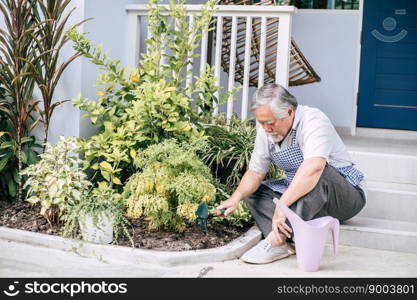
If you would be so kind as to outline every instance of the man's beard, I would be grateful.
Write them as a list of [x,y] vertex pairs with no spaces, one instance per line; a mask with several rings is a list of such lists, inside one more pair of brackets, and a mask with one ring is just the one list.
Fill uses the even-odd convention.
[[273,135],[269,133],[266,134],[274,141],[272,142],[276,143],[281,142],[284,138],[285,137],[277,134],[275,134]]

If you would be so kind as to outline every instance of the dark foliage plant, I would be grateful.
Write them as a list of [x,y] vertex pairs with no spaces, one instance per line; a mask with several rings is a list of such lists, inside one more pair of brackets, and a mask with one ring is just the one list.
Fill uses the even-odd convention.
[[[35,137],[30,134],[40,121],[44,127],[44,144],[47,140],[51,117],[55,109],[65,101],[52,102],[56,87],[63,73],[70,63],[78,57],[77,53],[63,61],[60,55],[62,49],[68,40],[65,34],[65,27],[74,9],[65,12],[71,0],[0,0],[0,14],[4,20],[5,28],[0,30],[0,92],[0,179],[1,193],[4,197],[21,199],[24,180],[20,174],[22,169],[38,160],[36,149],[43,147],[36,143]],[[36,86],[40,90],[42,97],[41,102],[33,98],[33,91]],[[85,20],[73,26],[74,28],[86,21]]]
[[[69,101],[69,99],[53,102],[54,94],[58,83],[62,75],[68,66],[82,54],[76,52],[66,60],[62,59],[61,51],[70,39],[66,35],[65,28],[70,17],[76,8],[75,7],[66,12],[72,0],[35,0],[33,8],[33,17],[35,18],[37,26],[32,36],[37,57],[34,61],[30,63],[32,75],[42,95],[42,109],[39,111],[44,128],[44,143],[48,142],[48,134],[51,118],[53,113],[56,108],[65,102]],[[86,19],[70,27],[75,28],[88,20]]]
[[[12,187],[14,183],[8,183],[10,195],[16,194],[18,200],[21,200],[23,182],[20,173],[24,165],[25,156],[23,151],[24,145],[29,139],[28,135],[37,122],[31,122],[31,113],[37,109],[37,103],[32,97],[33,90],[35,82],[31,73],[30,66],[27,62],[35,60],[36,53],[33,47],[33,40],[32,35],[36,28],[36,21],[33,17],[32,13],[33,1],[25,0],[0,0],[0,12],[4,20],[5,26],[5,30],[0,29],[0,83],[3,87],[4,91],[4,99],[0,100],[0,110],[2,114],[3,131],[1,132],[2,138],[2,143],[0,146],[0,150],[7,149],[6,151],[15,155],[10,161],[10,156],[3,152],[2,163],[12,165],[12,167],[17,167],[17,177],[13,171],[11,178],[17,179],[16,193]],[[16,160],[17,165],[13,166]]]

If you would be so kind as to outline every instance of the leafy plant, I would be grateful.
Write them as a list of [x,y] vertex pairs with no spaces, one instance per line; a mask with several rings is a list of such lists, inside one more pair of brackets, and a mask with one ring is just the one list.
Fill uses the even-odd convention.
[[[241,121],[238,117],[232,117],[229,121],[223,115],[219,115],[215,120],[213,125],[206,126],[207,143],[207,147],[202,151],[200,155],[205,163],[211,167],[215,176],[224,184],[226,184],[232,188],[236,188],[239,183],[241,178],[249,165],[250,160],[254,147],[254,143],[256,136],[256,128],[254,120]],[[267,176],[275,178],[282,176],[282,172],[273,165]]]
[[80,169],[81,160],[75,155],[79,150],[79,146],[75,138],[70,138],[66,139],[61,136],[58,142],[54,145],[47,143],[45,152],[41,155],[41,160],[22,171],[22,175],[29,176],[24,186],[28,188],[27,201],[33,204],[39,203],[41,207],[40,214],[44,216],[50,224],[58,222],[60,217],[65,214],[69,207],[77,204],[86,195],[91,184],[87,179],[85,173]]
[[[194,28],[189,27],[183,0],[177,3],[170,1],[169,8],[158,5],[156,0],[150,0],[149,25],[151,35],[147,40],[148,52],[142,55],[140,66],[129,73],[126,68],[121,68],[119,61],[109,59],[106,53],[102,53],[102,47],[94,47],[91,42],[73,29],[67,34],[74,42],[74,49],[82,54],[105,71],[96,82],[104,87],[98,92],[99,98],[97,102],[79,97],[73,101],[77,107],[87,112],[86,116],[99,128],[99,132],[84,143],[83,148],[85,152],[85,167],[95,170],[95,181],[105,180],[110,182],[123,184],[135,171],[133,162],[138,152],[150,145],[174,138],[180,141],[188,141],[201,137],[204,132],[202,124],[203,120],[214,108],[213,102],[218,104],[232,94],[227,93],[218,100],[213,98],[213,94],[220,88],[215,86],[210,66],[197,78],[195,87],[186,85],[186,68],[195,56],[189,54],[198,46],[201,39],[201,30],[209,30],[215,1],[211,0],[203,7],[201,16],[195,16]],[[167,15],[162,14],[162,10],[167,10]],[[194,99],[199,110],[193,105]]]
[[179,144],[172,139],[151,146],[139,154],[134,163],[141,171],[134,174],[126,184],[123,195],[127,202],[127,216],[131,218],[137,218],[144,216],[150,221],[148,229],[153,230],[161,228],[182,232],[185,228],[185,221],[192,221],[196,219],[195,212],[200,202],[213,202],[215,197],[215,190],[209,168],[194,154],[202,142],[189,145],[185,143]]
[[[202,159],[211,169],[214,176],[219,182],[216,187],[216,201],[213,205],[213,208],[230,197],[239,184],[241,178],[246,171],[254,148],[254,143],[256,136],[256,126],[254,120],[241,121],[238,117],[235,116],[228,120],[222,113],[214,119],[214,124],[206,126],[206,132],[207,140],[206,147],[198,154]],[[216,218],[217,221],[241,227],[252,222],[252,216],[242,200],[239,207],[232,215],[227,218]],[[273,164],[266,178],[278,178],[282,176],[282,172]]]
[[[251,214],[244,201],[241,201],[237,209],[231,215],[226,218],[221,217],[212,219],[216,222],[226,224],[237,227],[244,227],[253,224],[253,218]],[[210,204],[210,208],[214,209],[222,202],[226,200],[231,196],[235,189],[234,187],[222,184],[217,180],[215,181],[216,187],[216,201]]]
[[110,217],[114,222],[113,225],[114,234],[116,243],[120,236],[124,235],[128,237],[134,246],[134,244],[127,229],[129,223],[127,219],[124,215],[126,207],[121,195],[114,190],[111,185],[108,185],[104,182],[100,182],[98,187],[93,189],[75,205],[69,206],[65,214],[62,218],[64,223],[63,234],[64,237],[76,238],[80,238],[80,222],[83,222],[86,216],[91,216],[93,220],[93,224],[97,224],[100,217],[104,214]]
[[[42,102],[43,110],[39,110],[40,115],[44,126],[44,144],[48,139],[48,132],[52,115],[55,109],[63,103],[70,100],[65,100],[52,103],[56,87],[65,69],[76,59],[82,54],[76,53],[66,60],[62,61],[61,51],[69,39],[65,34],[65,27],[75,8],[71,9],[66,14],[65,11],[72,0],[34,0],[33,11],[33,17],[36,21],[37,25],[35,30],[32,35],[34,46],[37,56],[33,62],[28,61],[31,67],[32,75],[36,82],[42,95]],[[88,20],[84,20],[72,26],[73,29]]]
[[[12,136],[4,134],[4,135],[0,137],[0,195],[6,198],[12,198],[16,197],[19,179],[18,170],[18,145],[16,141]],[[38,153],[33,149],[42,147],[35,142],[35,136],[25,137],[21,139],[21,149],[22,167],[24,168],[39,161]],[[4,120],[0,120],[0,128],[8,132],[8,123]]]
[[32,97],[34,82],[30,68],[30,62],[36,60],[36,52],[33,47],[33,31],[36,30],[36,22],[33,17],[32,12],[33,1],[27,0],[0,0],[0,12],[3,16],[6,30],[0,30],[0,82],[5,90],[6,98],[0,101],[0,109],[6,117],[7,125],[10,129],[7,133],[16,145],[17,163],[18,174],[17,177],[17,199],[21,200],[23,182],[20,173],[23,166],[23,143],[24,139],[35,125],[37,121],[32,124],[29,121],[33,110],[37,109],[37,103]]

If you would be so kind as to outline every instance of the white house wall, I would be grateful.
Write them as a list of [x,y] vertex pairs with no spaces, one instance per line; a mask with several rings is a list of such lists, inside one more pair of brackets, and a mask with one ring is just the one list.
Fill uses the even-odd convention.
[[358,73],[357,56],[359,28],[359,11],[321,10],[299,10],[294,16],[293,25],[293,37],[303,53],[321,78],[321,82],[290,88],[291,92],[295,95],[301,104],[317,107],[327,114],[336,127],[351,127],[352,121],[354,104],[356,101],[355,80]]
[[[74,107],[70,101],[69,101],[55,109],[54,113],[52,116],[49,134],[49,141],[53,143],[56,142],[59,135],[70,136],[79,136],[80,132],[80,113],[79,109]],[[82,61],[80,57],[68,66],[57,86],[54,97],[54,101],[71,100],[81,93],[82,72]],[[77,23],[84,19],[84,0],[72,0],[69,9],[76,7],[76,9],[73,13],[67,24],[72,25]],[[72,46],[72,42],[68,42],[61,52],[62,58],[66,59],[73,55],[74,53]],[[39,99],[42,99],[39,92],[34,95]],[[40,129],[38,125],[38,130]]]
[[[357,58],[357,47],[359,12],[355,11],[298,10],[293,19],[293,36],[303,53],[323,80],[321,82],[298,87],[291,87],[290,91],[297,97],[300,103],[320,108],[326,113],[337,127],[351,127],[355,97],[355,77],[358,73]],[[134,4],[147,3],[147,0],[72,0],[70,7],[77,7],[68,24],[73,24],[84,18],[92,17],[95,19],[86,23],[82,31],[88,33],[87,37],[98,44],[102,44],[112,58],[119,58],[125,65],[127,33],[127,21],[125,8],[126,4]],[[55,100],[72,99],[80,93],[84,96],[95,99],[97,90],[94,84],[99,72],[97,67],[84,59],[79,59],[72,63],[63,76],[55,94]],[[58,135],[62,134],[66,136],[88,136],[95,132],[88,119],[80,118],[80,111],[73,107],[71,103],[67,103],[57,109],[53,116],[50,131],[50,141],[55,142]],[[62,52],[65,57],[72,54],[71,42]],[[240,115],[240,104],[235,104],[235,112]],[[198,4],[205,1],[187,1],[188,4]],[[250,95],[256,90],[251,87]],[[37,135],[42,136],[40,130]],[[223,72],[222,78],[226,77]]]

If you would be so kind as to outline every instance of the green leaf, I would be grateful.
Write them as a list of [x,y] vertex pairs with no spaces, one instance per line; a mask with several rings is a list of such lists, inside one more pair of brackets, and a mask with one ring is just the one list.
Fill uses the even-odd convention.
[[0,150],[1,149],[13,148],[14,146],[14,142],[12,141],[5,141],[7,142],[3,142],[0,146]]
[[36,153],[33,150],[29,149],[28,149],[27,153],[28,161],[27,159],[28,165],[30,165],[36,163],[38,161],[38,157]]
[[25,152],[26,151],[21,151],[21,157],[23,164],[27,164],[27,156]]
[[22,144],[26,143],[34,141],[33,140],[33,138],[31,137],[23,137],[21,140],[21,142]]
[[110,181],[110,173],[105,171],[101,170],[101,173],[104,178],[108,181]]
[[10,134],[9,132],[1,131],[0,132],[0,137],[7,134],[7,135],[11,135]]
[[15,197],[16,195],[16,185],[14,181],[12,180],[11,179],[8,183],[8,190],[11,197]]
[[100,168],[101,166],[102,170],[110,172],[114,171],[113,170],[112,166],[107,161],[103,161],[100,164]]
[[0,162],[0,173],[6,166],[8,161],[8,157],[5,157],[1,159]]
[[18,177],[18,172],[17,168],[14,168],[12,173],[13,177],[13,181],[14,179],[15,183],[18,183],[18,179],[19,175]]
[[122,184],[119,178],[115,177],[114,176],[112,180],[114,184],[121,185]]

